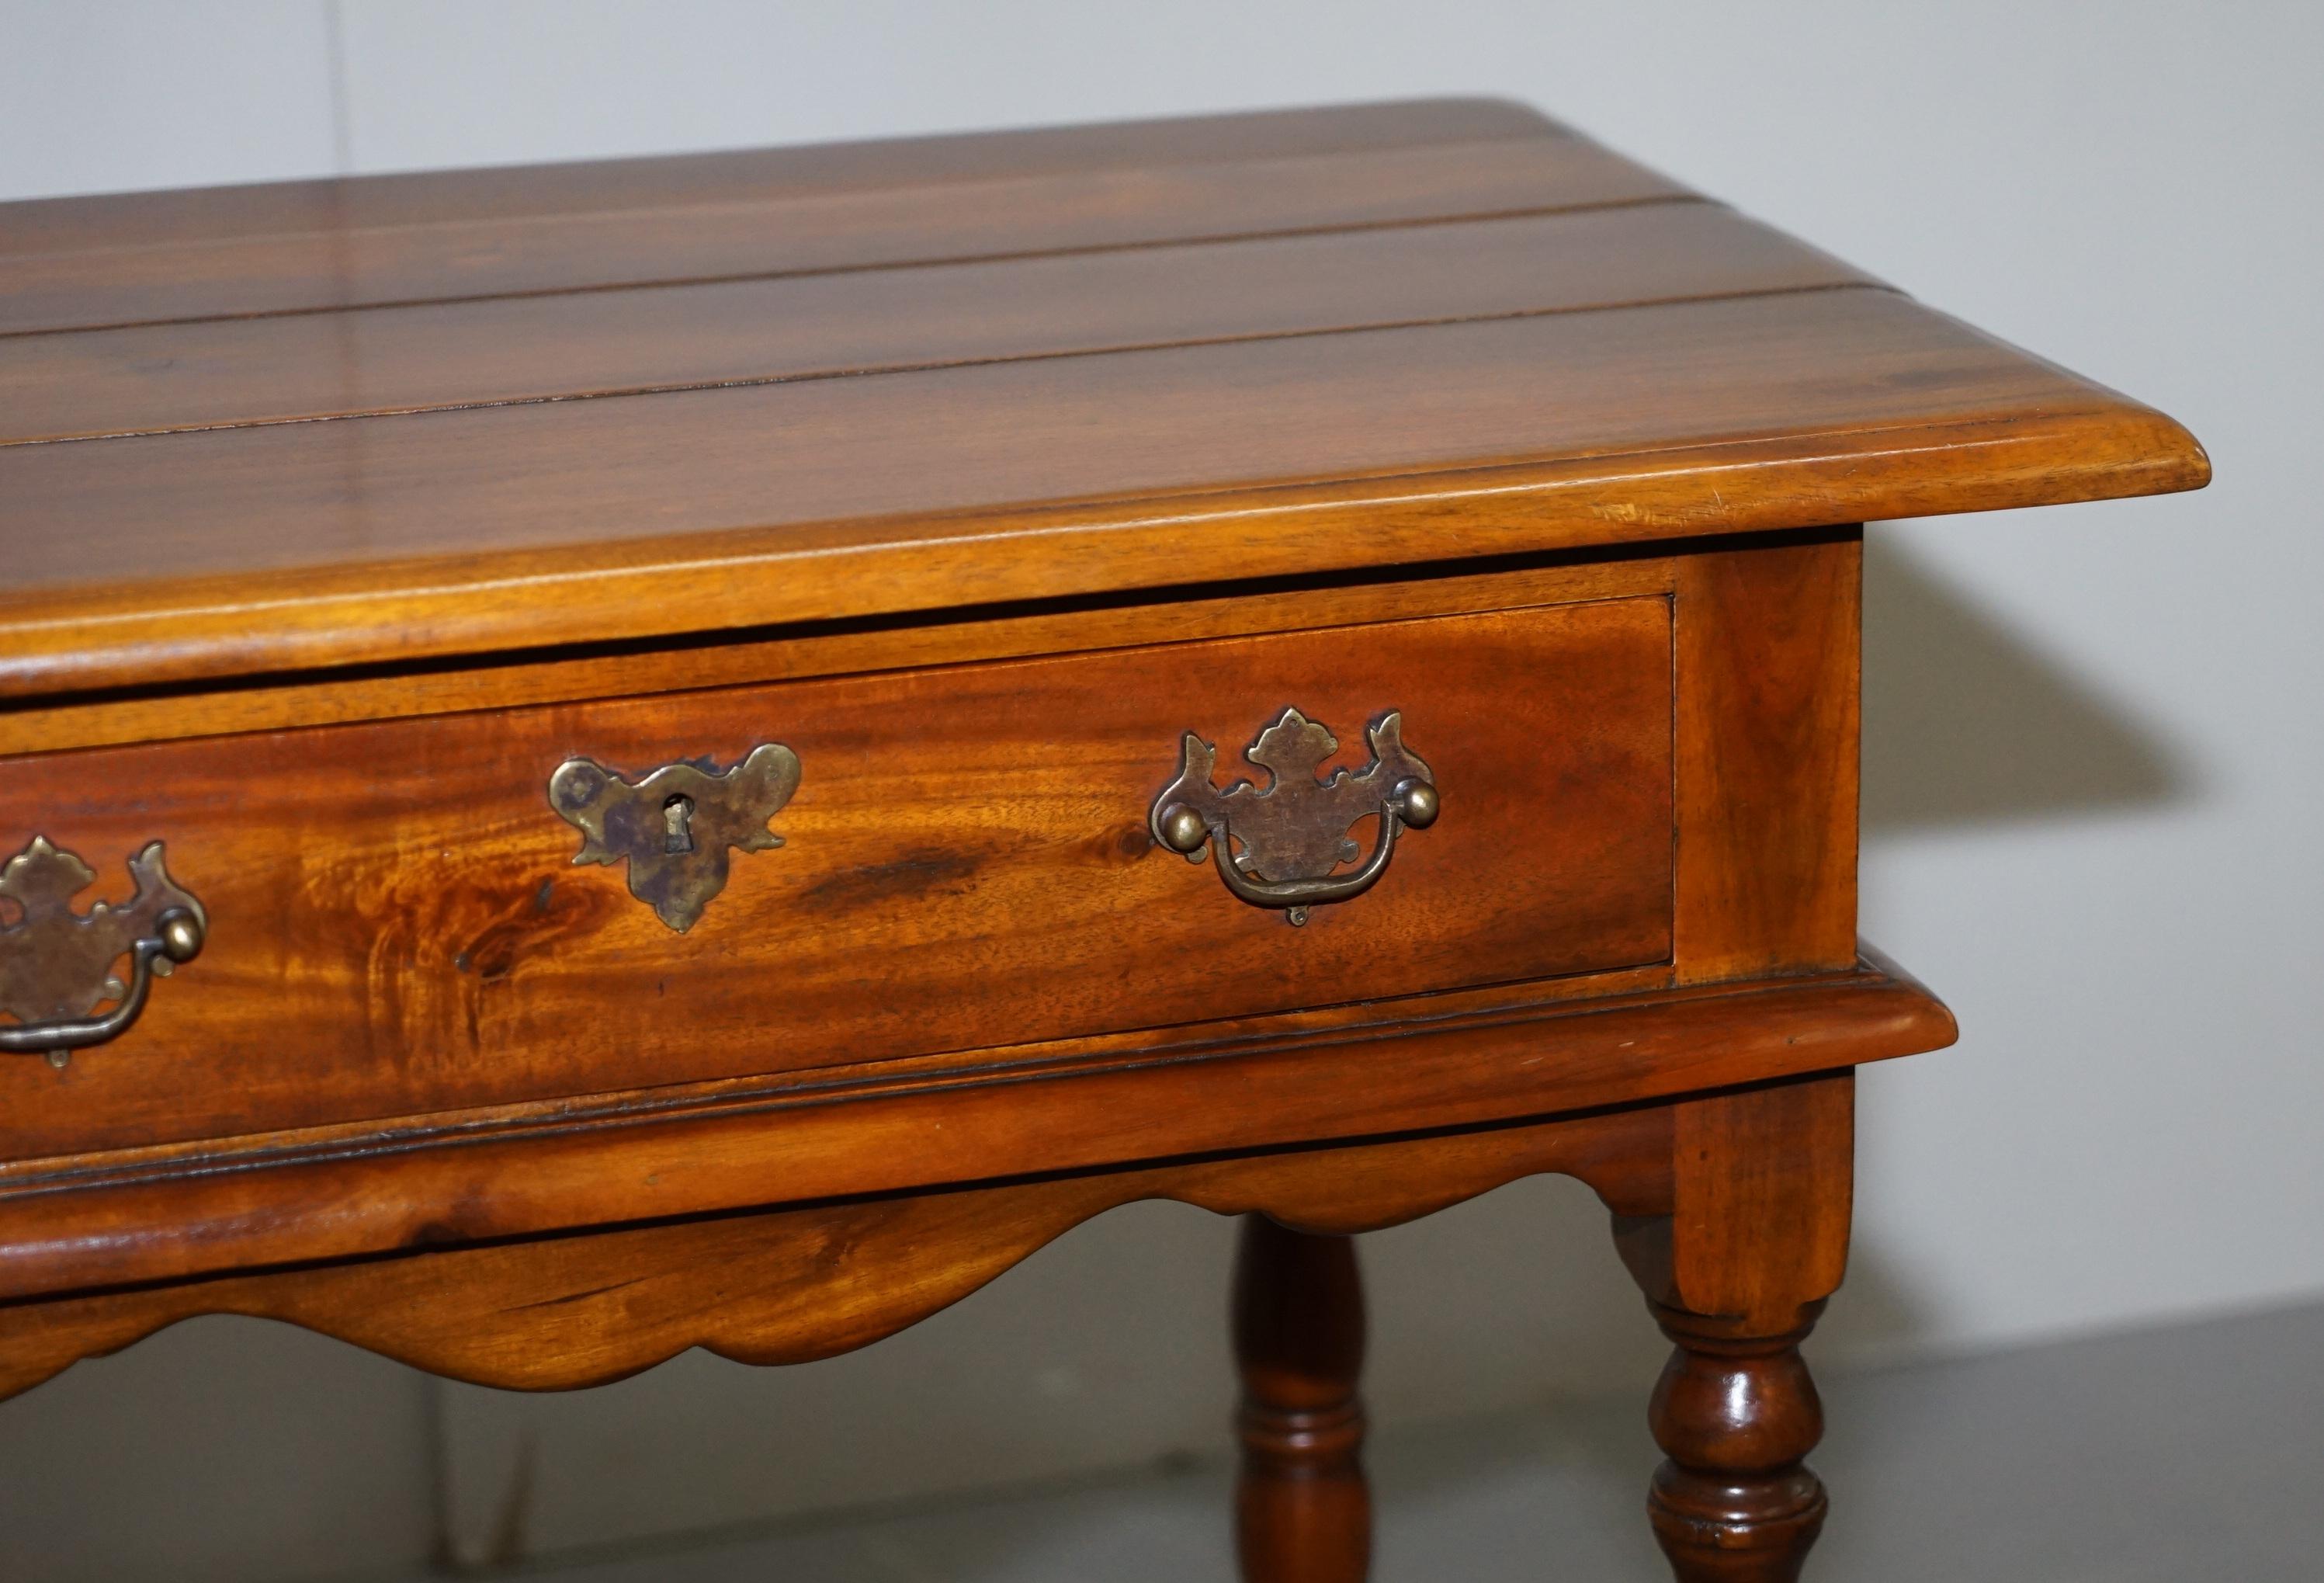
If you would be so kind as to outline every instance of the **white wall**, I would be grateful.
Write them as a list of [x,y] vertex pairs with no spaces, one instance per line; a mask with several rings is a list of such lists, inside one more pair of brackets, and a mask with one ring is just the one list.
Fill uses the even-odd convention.
[[[1715,4],[1098,4],[1089,0],[800,5],[613,0],[0,0],[0,196],[644,152],[1452,91],[1514,94],[2007,337],[2165,407],[2210,444],[2219,481],[2196,496],[1876,527],[1868,563],[1865,929],[1951,999],[1967,1032],[1958,1051],[1867,1075],[1857,1272],[1826,1325],[1824,1365],[2146,1323],[2324,1294],[2324,861],[2315,798],[2324,770],[2316,597],[2324,555],[2310,459],[2324,414],[2316,259],[2324,249],[2324,11],[2308,0]],[[423,1412],[390,1366],[231,1321],[161,1357],[90,1364],[0,1418],[0,1571],[118,1578],[165,1540],[178,1558],[151,1576],[290,1577],[416,1560],[435,1446],[444,1458],[447,1522],[471,1554],[493,1544],[521,1461],[525,1543],[550,1547],[1218,1444],[1226,1366],[1218,1328],[1227,1228],[1190,1209],[1150,1206],[1084,1231],[932,1324],[855,1358],[762,1375],[695,1358],[601,1393],[543,1400],[448,1387]],[[1584,1193],[1536,1181],[1370,1242],[1383,1417],[1476,1411],[1576,1391],[1642,1388],[1655,1353]],[[186,1460],[144,1404],[189,1388],[171,1365],[244,1386],[244,1412],[207,1430],[209,1470],[269,1486],[281,1543],[167,1501]],[[128,1514],[76,1548],[55,1534],[98,1510]],[[60,1472],[48,1450],[68,1406],[79,1458]],[[283,1445],[301,1446],[300,1483],[280,1486]]]

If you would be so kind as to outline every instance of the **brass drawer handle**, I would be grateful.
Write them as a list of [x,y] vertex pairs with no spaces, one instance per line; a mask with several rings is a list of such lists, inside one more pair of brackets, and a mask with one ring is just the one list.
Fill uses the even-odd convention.
[[[152,840],[127,863],[136,892],[125,906],[97,902],[85,915],[73,912],[72,899],[97,879],[96,872],[78,856],[38,836],[0,871],[0,893],[23,909],[19,921],[0,930],[0,1008],[19,1019],[15,1025],[0,1024],[0,1051],[42,1053],[58,1069],[66,1066],[71,1051],[107,1041],[131,1027],[144,1008],[154,976],[165,977],[200,952],[207,934],[207,913],[198,900],[175,884],[165,870],[163,842]],[[111,969],[124,954],[131,958],[131,977],[125,986]],[[98,1004],[114,1002],[111,1011],[92,1015]]]
[[[1183,737],[1179,773],[1157,798],[1148,814],[1151,831],[1160,844],[1198,864],[1215,841],[1222,879],[1233,894],[1250,905],[1284,910],[1293,925],[1304,924],[1312,906],[1348,901],[1371,888],[1386,872],[1401,829],[1425,829],[1439,815],[1439,798],[1433,773],[1401,741],[1399,711],[1386,712],[1368,731],[1374,761],[1360,772],[1338,771],[1320,781],[1315,772],[1340,745],[1327,728],[1289,708],[1244,751],[1246,759],[1269,772],[1270,783],[1264,792],[1240,780],[1222,792],[1213,784],[1216,748],[1190,731]],[[1344,875],[1332,872],[1360,854],[1347,832],[1358,820],[1376,814],[1381,821],[1377,845],[1360,868]]]

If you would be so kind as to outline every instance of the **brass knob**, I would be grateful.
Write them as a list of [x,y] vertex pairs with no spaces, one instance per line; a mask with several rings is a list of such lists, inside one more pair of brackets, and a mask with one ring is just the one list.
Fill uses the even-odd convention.
[[201,951],[207,933],[202,923],[191,912],[180,908],[171,908],[161,912],[156,920],[156,934],[161,945],[161,955],[172,964],[181,965],[191,961]]
[[1182,803],[1173,803],[1164,810],[1157,821],[1157,829],[1162,844],[1173,850],[1189,856],[1200,851],[1210,837],[1208,827],[1198,811]]
[[1439,795],[1435,787],[1429,782],[1416,777],[1400,780],[1392,790],[1390,802],[1402,822],[1416,829],[1427,829],[1436,821],[1440,810]]

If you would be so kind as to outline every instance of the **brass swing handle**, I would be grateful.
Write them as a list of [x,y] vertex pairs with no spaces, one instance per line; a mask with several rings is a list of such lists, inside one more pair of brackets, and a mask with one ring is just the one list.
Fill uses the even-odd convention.
[[[1229,891],[1252,906],[1292,910],[1302,922],[1307,907],[1349,901],[1370,889],[1386,873],[1401,828],[1425,829],[1435,821],[1441,806],[1435,787],[1425,781],[1409,777],[1397,783],[1381,810],[1381,831],[1371,854],[1357,871],[1342,875],[1270,881],[1252,877],[1231,854],[1231,826],[1223,819],[1217,825],[1220,850],[1219,872]],[[1213,829],[1197,811],[1176,802],[1162,810],[1158,821],[1165,846],[1191,857],[1212,839]]]
[[[1216,747],[1192,732],[1183,735],[1178,773],[1155,799],[1148,819],[1157,843],[1198,863],[1215,843],[1222,879],[1232,894],[1250,905],[1284,911],[1292,924],[1305,923],[1310,907],[1348,901],[1370,889],[1385,874],[1403,829],[1425,829],[1436,820],[1441,804],[1433,772],[1402,743],[1400,712],[1387,710],[1367,730],[1373,761],[1360,771],[1320,772],[1339,744],[1327,727],[1288,708],[1259,735],[1243,756],[1268,774],[1265,790],[1240,781],[1222,792],[1216,782]],[[1345,833],[1361,819],[1377,815],[1381,822],[1377,845],[1359,867],[1344,875],[1333,872],[1359,853]]]
[[192,960],[203,945],[205,930],[199,920],[184,909],[170,909],[156,918],[156,933],[135,940],[131,945],[132,970],[129,985],[111,1011],[100,1015],[26,1024],[0,1025],[0,1052],[46,1053],[53,1065],[62,1066],[69,1051],[109,1041],[128,1029],[143,1011],[153,977],[169,976],[174,967]]
[[[0,895],[15,903],[21,917],[0,930],[0,1008],[16,1020],[0,1025],[0,1052],[39,1053],[61,1069],[74,1050],[105,1042],[130,1029],[145,1007],[153,979],[196,958],[206,941],[207,916],[201,903],[171,879],[164,865],[162,842],[152,841],[128,861],[137,892],[126,904],[96,903],[86,913],[74,909],[72,898],[98,877],[78,856],[37,837],[0,869]],[[124,954],[133,964],[125,986],[110,970]],[[99,1015],[94,1008],[109,1000],[112,1007]]]

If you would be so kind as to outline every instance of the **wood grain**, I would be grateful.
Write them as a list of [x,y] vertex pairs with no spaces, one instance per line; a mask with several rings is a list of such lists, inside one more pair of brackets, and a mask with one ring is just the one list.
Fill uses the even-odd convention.
[[1665,1332],[1678,1345],[1653,1395],[1648,1421],[1668,1458],[1655,1476],[1648,1506],[1656,1534],[1681,1583],[1794,1583],[1826,1516],[1824,1486],[1803,1461],[1822,1434],[1822,1408],[1798,1348],[1844,1275],[1852,1199],[1854,1074],[1840,1072],[1754,1089],[1688,1100],[1674,1107],[1672,1208],[1646,1217],[1617,1214],[1618,1244]]
[[[211,1136],[1052,1039],[1662,962],[1670,951],[1672,791],[1669,607],[1652,597],[1026,662],[40,757],[0,767],[0,831],[44,836],[110,872],[153,839],[211,914],[211,944],[123,1037],[57,1072],[36,1061],[0,1062],[0,1155]],[[1295,929],[1152,842],[1145,821],[1189,730],[1220,745],[1222,776],[1287,704],[1337,731],[1349,768],[1367,763],[1363,727],[1393,708],[1448,801],[1443,819],[1402,842],[1380,886]],[[727,885],[691,932],[676,935],[628,892],[620,868],[571,866],[580,838],[548,804],[549,774],[583,755],[638,779],[659,765],[708,757],[730,766],[761,742],[788,745],[805,766],[800,790],[774,822],[787,847],[736,858]]]
[[1226,344],[740,388],[0,449],[0,541],[11,556],[0,611],[0,692],[12,696],[1036,598],[2191,487],[2209,475],[2199,448],[2172,422],[1881,292],[1843,291]]
[[1128,1201],[1168,1197],[1223,1214],[1266,1213],[1289,1225],[1336,1235],[1393,1225],[1525,1176],[1553,1171],[1580,1176],[1618,1210],[1644,1215],[1668,1199],[1667,1113],[1641,1109],[1512,1128],[861,1200],[576,1237],[522,1242],[0,1307],[0,1394],[19,1392],[84,1356],[105,1353],[195,1313],[236,1313],[300,1323],[440,1375],[513,1389],[562,1389],[620,1379],[694,1346],[757,1365],[806,1361],[865,1346],[959,1300],[1079,1222]]
[[1861,273],[1715,205],[1672,203],[1485,221],[968,264],[428,304],[353,312],[129,327],[91,334],[0,337],[0,444],[857,375],[974,362],[1866,284]]
[[1686,195],[1669,181],[1578,138],[1532,138],[988,179],[938,184],[616,208],[244,236],[213,236],[121,247],[70,247],[0,255],[0,335],[596,289],[647,283],[768,276],[1388,225],[1667,199]]
[[1351,1238],[1288,1230],[1262,1215],[1251,1215],[1241,1227],[1233,1283],[1232,1337],[1243,1395],[1236,1423],[1242,1453],[1236,1495],[1237,1553],[1244,1583],[1364,1583],[1370,1566],[1372,1507],[1360,1457],[1366,1420],[1357,1389],[1365,1347],[1365,1315],[1357,1257]]
[[1856,953],[1860,664],[1860,531],[1850,530],[1683,558],[1678,567],[1677,625],[1680,874],[1675,928],[1679,980],[1696,982],[1844,966]]
[[[0,1298],[180,1278],[244,1268],[438,1247],[585,1227],[1220,1153],[1285,1148],[1402,1131],[1454,1128],[1655,1099],[1917,1053],[1953,1041],[1952,1019],[1924,989],[1888,969],[1867,965],[1851,973],[1694,989],[1640,989],[1563,998],[1521,987],[1013,1050],[918,1070],[872,1068],[674,1096],[614,1095],[500,1119],[447,1115],[383,1126],[23,1162],[0,1194]],[[1345,1208],[1364,1201],[1351,1182],[1339,1189]]]
[[150,245],[189,240],[408,226],[427,223],[805,197],[855,190],[1225,161],[1286,158],[1497,139],[1571,136],[1572,133],[1529,106],[1508,100],[1468,97],[1099,123],[547,164],[479,168],[42,199],[7,205],[11,225],[0,230],[0,253]]
[[1624,597],[1674,593],[1675,560],[1642,552],[1618,555],[1496,558],[1415,582],[1380,572],[1153,603],[1118,598],[978,612],[973,619],[806,625],[745,631],[724,641],[640,653],[593,653],[531,661],[287,679],[275,685],[160,690],[140,696],[29,706],[0,699],[0,755],[620,697],[653,696],[749,683],[1070,653]]

